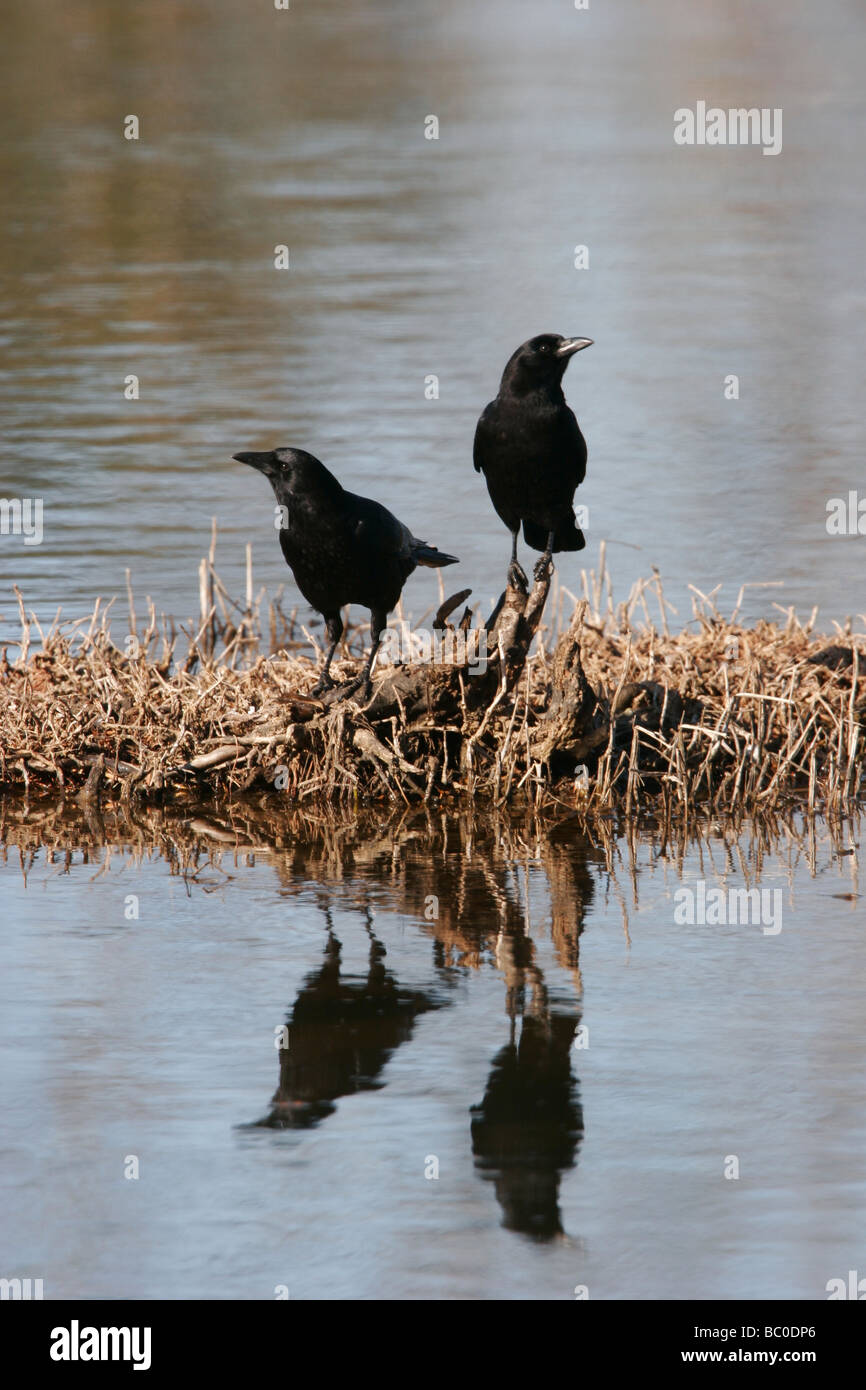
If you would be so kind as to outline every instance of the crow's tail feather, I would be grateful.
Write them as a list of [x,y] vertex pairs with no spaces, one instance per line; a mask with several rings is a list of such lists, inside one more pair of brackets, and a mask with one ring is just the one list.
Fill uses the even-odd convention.
[[[587,542],[582,532],[573,520],[558,527],[555,533],[553,549],[554,553],[565,551],[578,551],[584,549]],[[548,533],[542,525],[528,521],[523,521],[523,533],[526,544],[535,549],[543,552],[546,548]]]
[[425,542],[413,540],[412,555],[418,565],[433,568],[440,568],[455,563],[459,563],[458,558],[441,551]]

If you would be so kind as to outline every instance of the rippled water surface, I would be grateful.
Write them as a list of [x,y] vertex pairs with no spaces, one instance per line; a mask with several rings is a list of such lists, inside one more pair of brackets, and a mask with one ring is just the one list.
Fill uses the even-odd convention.
[[[290,442],[313,450],[351,487],[382,497],[417,531],[462,557],[458,577],[484,605],[501,589],[509,542],[470,463],[473,426],[514,346],[538,330],[590,335],[596,345],[573,362],[565,382],[589,442],[589,560],[605,538],[617,596],[657,564],[680,611],[688,616],[689,582],[733,607],[741,583],[783,582],[780,589],[750,591],[746,614],[770,611],[773,600],[836,617],[864,611],[863,539],[827,536],[826,500],[863,486],[864,305],[862,148],[866,22],[848,0],[752,6],[631,0],[578,12],[567,0],[424,5],[399,3],[260,5],[150,3],[130,8],[99,0],[70,7],[34,0],[7,15],[0,75],[4,217],[0,235],[2,449],[0,495],[44,498],[43,545],[2,537],[0,616],[14,630],[13,579],[41,614],[85,612],[97,595],[123,594],[127,566],[138,593],[182,619],[197,608],[196,569],[217,516],[219,570],[237,592],[246,541],[253,541],[257,582],[292,585],[275,545],[267,485],[230,460],[236,450]],[[673,143],[673,111],[700,101],[784,109],[783,152],[769,159],[757,148],[680,148]],[[418,614],[435,595],[435,581],[422,573],[411,580],[406,603]],[[562,581],[579,586],[579,557],[564,556]],[[139,142],[121,138],[126,114],[140,116]],[[740,400],[724,400],[724,377],[740,376]],[[274,270],[275,245],[290,247],[290,270]],[[140,400],[123,399],[127,374],[139,376]],[[574,246],[588,246],[589,270],[574,269]],[[440,119],[439,141],[423,138],[428,114]],[[425,377],[439,377],[439,400],[425,400]]]
[[[7,807],[2,870],[2,1216],[4,1260],[19,1277],[43,1277],[47,1296],[269,1298],[283,1285],[293,1298],[573,1298],[579,1286],[595,1298],[824,1298],[827,1281],[858,1267],[866,1208],[862,878],[856,828],[795,823],[769,830],[709,830],[689,843],[578,826],[407,816],[401,824],[352,824],[242,811],[107,822]],[[699,897],[734,887],[763,890],[763,916],[702,924]],[[694,894],[696,923],[683,922],[682,888]],[[123,1176],[134,1156],[138,1180]]]

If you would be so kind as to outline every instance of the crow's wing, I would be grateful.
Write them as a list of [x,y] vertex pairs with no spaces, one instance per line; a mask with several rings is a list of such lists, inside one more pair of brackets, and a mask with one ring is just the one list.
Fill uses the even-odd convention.
[[383,556],[392,556],[410,561],[413,541],[412,533],[385,507],[374,500],[347,493],[345,495],[352,533],[355,540],[366,549]]
[[489,448],[496,438],[496,409],[497,401],[492,401],[486,406],[477,423],[473,446],[473,459],[475,471],[480,472],[484,470],[488,455]]
[[355,542],[368,553],[372,553],[381,559],[388,557],[396,559],[405,580],[418,565],[437,568],[458,562],[457,558],[418,538],[385,507],[371,499],[362,498],[347,494],[353,519],[352,532]]
[[560,436],[563,442],[563,455],[567,458],[575,488],[582,483],[586,475],[587,453],[586,443],[574,414],[567,405],[563,405],[560,412],[561,420]]

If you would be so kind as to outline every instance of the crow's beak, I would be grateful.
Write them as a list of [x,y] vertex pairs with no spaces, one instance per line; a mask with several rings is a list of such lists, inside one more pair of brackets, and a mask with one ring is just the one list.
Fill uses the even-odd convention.
[[271,454],[267,452],[242,452],[234,454],[232,459],[253,467],[262,472],[266,472],[271,458]]
[[556,352],[556,357],[569,357],[587,347],[593,345],[593,340],[585,338],[577,337],[563,340]]

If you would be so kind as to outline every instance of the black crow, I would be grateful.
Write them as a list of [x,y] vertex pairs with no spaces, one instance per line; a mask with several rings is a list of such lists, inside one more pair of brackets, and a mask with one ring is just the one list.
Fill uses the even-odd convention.
[[586,472],[587,448],[576,419],[566,403],[560,382],[573,354],[592,344],[592,339],[545,334],[532,338],[517,349],[507,363],[496,399],[488,404],[478,421],[474,443],[474,468],[484,474],[495,510],[512,533],[512,551],[507,582],[526,589],[526,576],[517,559],[517,539],[522,521],[525,543],[543,553],[534,570],[536,580],[545,574],[553,552],[584,549],[585,539],[575,520],[573,497]]
[[305,599],[324,616],[330,644],[323,673],[312,693],[319,694],[335,685],[329,674],[333,656],[344,630],[340,610],[347,603],[357,603],[371,610],[372,647],[361,676],[347,687],[341,699],[362,687],[369,692],[372,665],[390,612],[399,600],[404,583],[418,565],[436,568],[457,563],[457,559],[418,539],[389,511],[376,501],[347,492],[320,461],[302,449],[282,448],[268,452],[235,453],[234,459],[254,467],[269,479],[282,510],[279,538],[283,554]]

